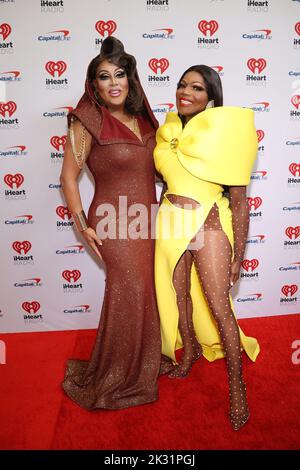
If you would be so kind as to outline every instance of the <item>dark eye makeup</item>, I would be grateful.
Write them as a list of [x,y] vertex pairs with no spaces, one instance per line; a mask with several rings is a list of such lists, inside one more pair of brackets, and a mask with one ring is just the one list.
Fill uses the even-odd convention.
[[[199,85],[192,85],[192,88],[196,91],[205,91],[205,88],[203,86]],[[177,89],[185,88],[189,85],[184,82],[179,82],[177,85]]]
[[[100,79],[101,80],[106,80],[110,79],[110,74],[109,74],[106,72],[99,72],[99,73],[96,78]],[[125,70],[119,70],[114,74],[115,78],[116,78],[120,79],[125,77],[126,75],[126,74]]]

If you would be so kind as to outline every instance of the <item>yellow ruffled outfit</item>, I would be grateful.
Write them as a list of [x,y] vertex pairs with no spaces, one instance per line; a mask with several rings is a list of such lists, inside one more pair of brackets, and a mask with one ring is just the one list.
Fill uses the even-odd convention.
[[[178,310],[175,291],[172,280],[177,263],[193,238],[202,226],[214,204],[218,206],[220,223],[230,242],[233,251],[234,238],[233,234],[232,217],[228,199],[223,196],[223,185],[241,186],[249,184],[251,171],[257,152],[257,137],[254,125],[254,112],[249,109],[224,106],[205,110],[188,121],[184,128],[177,113],[168,113],[165,122],[158,130],[156,135],[157,143],[154,153],[155,167],[169,186],[158,212],[156,226],[155,278],[158,306],[160,315],[162,339],[162,353],[175,361],[175,350],[183,346],[178,327]],[[194,266],[191,273],[191,294],[193,305],[193,320],[196,336],[203,349],[204,356],[210,361],[224,357],[222,345],[217,326],[208,306]],[[198,209],[188,210],[173,205],[167,198],[168,193],[195,199],[201,205]],[[245,335],[240,329],[241,345],[253,362],[259,353],[259,346],[256,339]]]

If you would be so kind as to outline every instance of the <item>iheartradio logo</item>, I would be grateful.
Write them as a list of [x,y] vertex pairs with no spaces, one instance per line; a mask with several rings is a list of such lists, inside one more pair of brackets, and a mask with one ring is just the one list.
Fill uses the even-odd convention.
[[39,310],[41,306],[39,302],[37,301],[30,301],[32,302],[25,301],[27,302],[23,302],[22,305],[23,310],[24,310],[28,313],[35,313]]
[[256,259],[254,259],[250,260],[246,259],[244,261],[243,259],[242,265],[243,269],[244,269],[248,272],[253,272],[258,266],[259,265],[259,261]]
[[115,32],[117,28],[117,24],[115,21],[111,20],[110,20],[106,22],[102,20],[99,20],[95,25],[95,29],[103,38],[105,35],[110,36]]
[[247,201],[250,209],[252,211],[258,210],[256,209],[261,206],[262,202],[262,199],[260,197],[256,197],[252,198],[253,197],[247,197]]
[[253,58],[251,58],[247,61],[247,65],[250,70],[255,74],[256,73],[260,74],[265,68],[267,64],[265,59],[261,58],[257,59]]
[[60,148],[61,146],[63,151],[65,150],[66,140],[67,136],[65,135],[64,135],[60,137],[58,136],[52,136],[50,140],[51,145],[58,151],[60,150]]
[[295,25],[295,31],[300,37],[300,22],[297,22]]
[[26,255],[29,251],[33,245],[28,241],[19,242],[21,241],[15,241],[14,243],[13,241],[12,247],[15,251],[21,255]]
[[67,281],[70,283],[72,282],[73,283],[77,282],[81,276],[81,272],[78,270],[66,270],[62,272],[62,277]]
[[6,23],[2,23],[0,26],[0,35],[2,35],[3,39],[4,42],[6,39],[10,34],[12,30],[11,26],[10,25]]
[[300,95],[293,95],[291,99],[291,102],[296,109],[298,110],[300,103]]
[[287,297],[292,297],[298,290],[298,289],[297,285],[293,284],[294,285],[284,285],[281,290],[282,293]]
[[298,164],[294,162],[289,165],[289,170],[292,175],[296,177],[296,176],[300,176],[300,163],[298,163]]
[[300,226],[291,227],[293,226],[291,226],[286,228],[285,233],[288,237],[290,240],[294,239],[294,240],[298,238],[300,234]]
[[152,71],[156,74],[158,73],[158,69],[160,69],[160,73],[162,74],[163,73],[167,70],[169,66],[169,62],[168,59],[164,58],[159,59],[155,58],[151,58],[148,63],[148,65]]
[[257,133],[258,143],[262,141],[265,135],[264,131],[262,130],[257,130],[256,133]]
[[58,206],[56,209],[56,213],[61,219],[66,220],[70,220],[72,216],[71,212],[69,211],[67,207],[62,206]]
[[24,182],[24,178],[22,174],[18,174],[12,175],[13,174],[8,174],[4,176],[4,181],[10,188],[14,189],[14,188],[18,189],[22,184]]
[[2,115],[5,119],[6,113],[7,113],[10,118],[15,112],[17,108],[17,106],[15,102],[11,101],[7,102],[0,102],[0,115]]
[[219,26],[217,21],[213,20],[209,21],[209,22],[205,20],[201,20],[198,24],[198,28],[202,34],[203,33],[206,36],[213,36],[214,33],[218,30]]
[[55,72],[59,78],[63,73],[64,73],[67,68],[67,64],[63,61],[53,62],[55,61],[50,61],[45,64],[45,68],[48,73],[52,76],[55,77]]

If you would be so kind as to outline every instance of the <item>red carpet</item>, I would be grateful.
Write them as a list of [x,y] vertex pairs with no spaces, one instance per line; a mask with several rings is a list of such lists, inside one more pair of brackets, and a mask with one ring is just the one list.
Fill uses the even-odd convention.
[[[0,340],[5,341],[7,350],[7,365],[0,365],[0,449],[231,449],[300,449],[300,364],[292,364],[292,342],[300,339],[300,315],[282,316],[240,320],[240,324],[246,333],[258,337],[262,351],[254,365],[244,354],[244,368],[251,414],[249,423],[237,433],[232,430],[227,417],[228,405],[228,394],[225,379],[225,361],[218,361],[212,364],[201,358],[194,366],[189,378],[173,380],[163,377],[159,379],[159,402],[125,410],[88,412],[80,408],[64,396],[60,387],[66,359],[70,357],[88,358],[96,331],[81,331],[38,333],[24,333],[0,335]],[[300,362],[300,350],[297,356]]]

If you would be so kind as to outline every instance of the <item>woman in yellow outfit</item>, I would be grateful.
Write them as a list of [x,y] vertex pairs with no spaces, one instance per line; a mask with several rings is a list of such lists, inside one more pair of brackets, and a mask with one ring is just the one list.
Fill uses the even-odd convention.
[[[223,107],[222,87],[219,75],[210,67],[199,65],[190,67],[182,76],[178,84],[176,98],[178,113],[168,113],[165,123],[157,132],[157,144],[154,154],[156,168],[163,178],[166,186],[157,218],[155,268],[158,307],[160,312],[163,354],[173,361],[174,366],[169,376],[182,377],[188,374],[193,363],[203,354],[209,362],[225,356],[230,390],[230,410],[229,417],[234,430],[238,430],[249,418],[246,390],[242,375],[241,348],[254,361],[260,349],[255,338],[248,337],[239,329],[233,311],[233,306],[229,291],[238,278],[243,258],[249,222],[249,213],[246,195],[246,186],[249,182],[251,171],[257,152],[257,140],[253,110],[236,107]],[[184,353],[180,363],[176,363],[175,350],[184,346]],[[228,186],[229,198],[223,196],[224,186]]]

